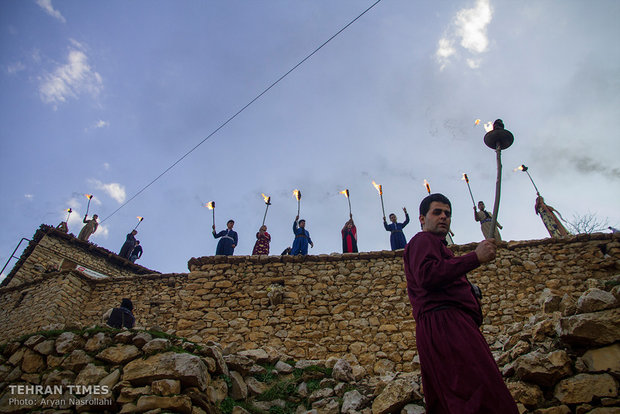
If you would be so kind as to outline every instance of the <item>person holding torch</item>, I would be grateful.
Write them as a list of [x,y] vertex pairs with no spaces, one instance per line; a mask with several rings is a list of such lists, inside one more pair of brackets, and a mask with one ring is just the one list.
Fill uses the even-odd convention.
[[419,355],[427,413],[489,413],[518,414],[519,410],[504,381],[487,343],[479,328],[483,320],[480,289],[468,281],[466,273],[494,260],[496,253],[495,241],[491,239],[484,240],[477,245],[474,251],[458,257],[446,246],[446,239],[451,223],[451,204],[447,197],[437,192],[422,199],[419,210],[419,219],[422,229],[407,244],[403,256],[408,294],[416,323],[415,332],[417,350]]
[[391,222],[388,226],[385,216],[383,218],[383,222],[385,230],[391,232],[390,238],[391,250],[404,249],[407,243],[406,237],[403,232],[403,228],[410,222],[406,207],[402,207],[405,214],[405,221],[402,223],[398,223],[396,215],[392,212],[389,216]]
[[215,223],[212,227],[212,233],[214,238],[221,238],[217,246],[216,251],[216,255],[233,255],[236,246],[238,242],[238,235],[233,229],[234,224],[234,220],[230,219],[227,223],[227,229],[217,233],[216,232]]
[[481,224],[481,230],[485,239],[493,238],[497,241],[502,241],[501,236],[498,229],[504,229],[499,222],[496,222],[495,232],[491,227],[492,223],[492,214],[485,210],[485,205],[483,201],[478,201],[478,211],[474,205],[474,216],[475,220]]
[[293,224],[293,231],[295,236],[290,255],[308,255],[308,244],[313,248],[313,243],[310,237],[309,233],[305,228],[305,220],[299,220],[299,216],[296,216],[295,220]]
[[78,239],[84,241],[88,241],[89,237],[97,230],[98,226],[98,221],[97,223],[98,215],[94,213],[91,220],[87,220],[87,215],[84,216],[83,223],[85,223],[78,236]]
[[351,213],[350,218],[345,224],[341,231],[343,248],[343,253],[358,253],[357,238],[357,231]]
[[252,251],[252,255],[268,255],[270,250],[270,245],[271,237],[267,230],[267,226],[263,224],[260,228],[256,235],[257,240]]

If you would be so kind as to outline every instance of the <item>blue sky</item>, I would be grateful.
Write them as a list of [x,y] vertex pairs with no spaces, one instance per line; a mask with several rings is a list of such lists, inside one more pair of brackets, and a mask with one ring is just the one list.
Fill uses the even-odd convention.
[[503,152],[504,174],[499,219],[504,240],[542,239],[548,235],[534,209],[535,192],[526,175],[512,169],[525,163],[546,201],[567,217],[592,213],[620,224],[620,137],[615,124],[620,117],[620,3],[616,1],[435,1],[383,0],[128,204],[116,210],[250,101],[375,1],[115,1],[0,1],[0,185],[4,200],[0,213],[0,261],[4,264],[21,238],[30,238],[41,223],[57,225],[72,207],[69,231],[78,235],[86,208],[84,193],[95,194],[89,213],[99,214],[101,225],[90,241],[117,252],[140,215],[146,217],[137,230],[145,254],[138,263],[161,272],[186,272],[189,258],[214,254],[217,241],[211,236],[211,213],[203,205],[214,199],[218,231],[232,217],[241,240],[235,254],[250,254],[265,210],[261,192],[273,197],[266,224],[272,236],[271,252],[277,254],[292,243],[292,223],[298,207],[291,191],[302,190],[301,212],[315,245],[310,254],[341,252],[340,231],[348,216],[347,201],[339,192],[348,187],[362,251],[389,249],[389,235],[382,227],[380,199],[371,182],[383,184],[386,213],[396,212],[402,222],[402,206],[408,207],[412,222],[404,231],[408,239],[417,232],[417,206],[426,193],[424,181],[453,200],[455,243],[469,243],[482,239],[462,173],[469,174],[474,197],[493,205],[496,172],[494,152],[483,145],[484,123],[501,117],[515,136],[515,144]]

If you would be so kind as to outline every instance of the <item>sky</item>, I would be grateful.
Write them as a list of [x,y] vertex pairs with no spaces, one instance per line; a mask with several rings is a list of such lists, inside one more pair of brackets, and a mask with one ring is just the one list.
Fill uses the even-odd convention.
[[[412,214],[404,235],[409,239],[419,230],[418,205],[427,192],[423,182],[452,199],[454,242],[464,244],[482,240],[480,225],[473,220],[473,204],[462,174],[467,172],[474,198],[493,208],[497,170],[495,152],[484,145],[485,123],[501,118],[515,137],[514,144],[502,152],[503,173],[499,217],[504,241],[541,239],[549,236],[534,209],[536,193],[526,174],[513,169],[524,163],[542,195],[567,221],[590,213],[614,226],[620,226],[620,134],[615,124],[620,118],[620,2],[613,0],[579,1],[565,0],[470,0],[438,1],[382,0],[252,103],[265,90],[373,4],[376,0],[226,0],[150,1],[0,0],[0,189],[4,200],[0,209],[0,263],[4,265],[22,238],[30,239],[41,224],[59,225],[70,207],[69,232],[79,234],[88,201],[84,194],[94,194],[88,215],[99,214],[100,227],[89,241],[117,253],[131,229],[144,217],[137,230],[145,254],[136,263],[164,273],[185,273],[189,258],[214,255],[217,243],[211,234],[212,214],[204,205],[214,200],[217,230],[232,218],[240,239],[234,255],[250,255],[265,212],[261,192],[272,198],[266,219],[273,254],[279,254],[293,242],[292,224],[298,209],[292,190],[301,190],[301,213],[314,244],[309,254],[342,252],[340,231],[349,216],[347,199],[338,192],[348,188],[360,251],[389,250],[389,234],[383,229],[381,203],[372,181],[383,185],[385,211],[404,221],[403,206]],[[12,259],[2,277],[8,273],[16,260]]]

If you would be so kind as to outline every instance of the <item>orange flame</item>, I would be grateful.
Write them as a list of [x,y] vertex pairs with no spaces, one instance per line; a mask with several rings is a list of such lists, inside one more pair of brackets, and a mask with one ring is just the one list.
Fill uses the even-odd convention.
[[208,203],[207,202],[206,206],[208,209],[213,210],[215,207],[215,203],[216,202],[212,201]]
[[345,197],[349,198],[349,190],[347,189],[344,190],[339,192],[341,194],[345,195]]
[[144,218],[139,216],[135,217],[138,219],[139,219],[140,222],[143,221]]
[[430,193],[431,195],[431,190],[430,185],[426,179],[424,180],[424,184],[429,195]]
[[299,190],[295,189],[293,192],[293,195],[299,202],[301,198],[301,192]]
[[69,207],[66,211],[69,213],[73,212],[72,211],[71,207],[70,209]]
[[468,177],[466,173],[463,173],[462,180],[465,180],[468,184],[469,182],[469,181]]
[[93,195],[89,194],[85,194],[83,195],[89,199],[89,200],[93,198]]
[[523,165],[521,165],[519,166],[512,171],[516,171],[514,172],[518,171],[523,171],[525,170],[525,166]]
[[480,120],[480,119],[476,119],[475,122],[476,127],[478,124],[479,126]]
[[375,183],[375,181],[372,181],[373,186],[375,187],[379,194],[380,195],[382,195],[382,185]]
[[261,194],[266,204],[270,204],[270,197],[265,195],[266,194],[262,193]]

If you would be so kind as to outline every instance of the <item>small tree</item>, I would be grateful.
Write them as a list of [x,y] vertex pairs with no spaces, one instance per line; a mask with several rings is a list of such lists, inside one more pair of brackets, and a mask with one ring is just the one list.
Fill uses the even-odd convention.
[[605,231],[609,228],[609,221],[607,217],[603,219],[597,216],[595,213],[588,212],[585,214],[580,215],[576,213],[570,221],[566,221],[570,231],[574,234],[587,234]]

